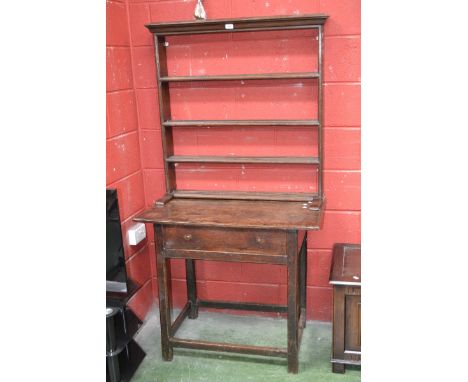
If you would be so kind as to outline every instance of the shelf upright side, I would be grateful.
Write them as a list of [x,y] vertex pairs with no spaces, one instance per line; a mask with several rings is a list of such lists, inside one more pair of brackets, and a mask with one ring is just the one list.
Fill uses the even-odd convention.
[[318,155],[319,160],[318,169],[318,194],[320,199],[323,199],[323,164],[324,160],[323,151],[323,87],[322,83],[323,81],[323,65],[322,63],[323,59],[322,55],[323,45],[323,25],[318,25],[318,90]]
[[169,89],[169,84],[161,81],[162,76],[167,78],[168,74],[166,48],[166,39],[164,35],[160,35],[154,34],[155,55],[156,61],[157,80],[159,104],[161,128],[161,132],[163,151],[163,159],[164,165],[166,194],[171,194],[176,188],[176,178],[174,165],[168,162],[167,158],[174,155],[172,128],[165,125],[165,121],[171,120],[170,96]]

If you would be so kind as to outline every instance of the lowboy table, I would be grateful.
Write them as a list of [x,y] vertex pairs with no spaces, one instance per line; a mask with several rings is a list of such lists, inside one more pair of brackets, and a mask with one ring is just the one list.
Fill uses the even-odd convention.
[[[138,216],[135,221],[153,224],[155,233],[160,314],[162,352],[164,361],[172,361],[174,347],[210,350],[268,356],[286,357],[288,361],[288,372],[298,373],[298,355],[303,328],[306,324],[306,292],[307,230],[318,230],[321,225],[323,208],[320,199],[314,202],[227,200],[171,198]],[[287,306],[277,305],[200,300],[197,296],[194,260],[204,260],[280,264],[287,266]],[[176,332],[186,317],[197,319],[199,307],[287,313],[287,331],[288,343],[287,348],[264,347],[202,341],[178,338]],[[170,258],[185,258],[188,300],[176,320],[171,320]]]

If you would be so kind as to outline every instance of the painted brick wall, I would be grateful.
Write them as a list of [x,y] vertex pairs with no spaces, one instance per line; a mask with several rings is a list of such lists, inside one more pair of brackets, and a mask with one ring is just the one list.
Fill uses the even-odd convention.
[[[322,12],[331,15],[325,27],[324,52],[324,127],[325,160],[324,186],[328,202],[322,232],[309,232],[308,318],[331,321],[331,289],[328,284],[332,245],[336,242],[360,242],[360,0],[204,0],[208,18],[243,17],[312,13]],[[153,1],[129,0],[123,3],[113,2],[107,4],[123,10],[109,13],[115,25],[121,26],[111,42],[112,48],[110,71],[112,78],[121,83],[118,94],[121,105],[118,111],[109,107],[109,120],[114,120],[114,135],[107,141],[126,138],[126,144],[139,146],[139,151],[132,146],[124,153],[117,151],[108,163],[108,179],[118,183],[117,175],[127,180],[132,173],[135,193],[134,214],[164,194],[163,168],[152,37],[143,25],[151,21],[191,20],[195,4],[194,0],[167,0]],[[168,48],[169,70],[173,75],[300,71],[315,70],[314,62],[310,59],[315,43],[313,32],[264,32],[254,38],[248,33],[214,36],[172,37]],[[193,85],[183,84],[170,89],[174,118],[238,119],[247,118],[314,118],[315,84],[312,80],[300,85],[284,82],[280,89],[267,82],[233,83]],[[293,134],[291,128],[247,128],[242,130],[226,129],[179,129],[175,134],[176,154],[293,155],[315,155],[310,145],[317,138],[310,129],[299,129]],[[178,188],[309,192],[314,190],[314,174],[310,167],[298,166],[272,171],[267,166],[206,166],[184,165],[177,168]],[[281,266],[206,262],[197,264],[199,297],[277,303],[286,303],[286,271]],[[180,306],[185,298],[185,277],[183,261],[172,261],[174,304]],[[149,227],[149,247],[145,244],[141,251],[149,254],[153,292],[157,299],[154,256],[154,238]],[[128,11],[129,32],[123,15]],[[142,297],[141,305],[148,302]]]
[[107,29],[106,48],[107,80],[107,93],[106,160],[106,187],[117,188],[124,240],[124,247],[128,277],[141,286],[138,292],[132,298],[129,303],[132,308],[139,317],[143,319],[153,302],[152,275],[149,258],[149,244],[147,240],[135,247],[128,244],[126,234],[128,227],[132,225],[132,218],[145,209],[144,177],[140,146],[139,120],[137,111],[132,61],[132,54],[128,18],[128,6],[125,2],[109,1],[106,3]]

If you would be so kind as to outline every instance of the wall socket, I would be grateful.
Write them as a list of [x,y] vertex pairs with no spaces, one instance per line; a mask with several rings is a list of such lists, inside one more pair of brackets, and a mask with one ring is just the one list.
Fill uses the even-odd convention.
[[138,244],[146,238],[146,228],[144,223],[138,223],[129,228],[127,232],[128,236],[128,241],[130,245],[136,245]]

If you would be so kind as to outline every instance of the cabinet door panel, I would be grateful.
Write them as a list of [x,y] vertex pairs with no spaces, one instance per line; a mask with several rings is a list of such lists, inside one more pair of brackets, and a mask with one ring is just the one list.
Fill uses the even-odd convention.
[[349,351],[354,352],[359,352],[361,349],[361,302],[360,295],[346,295],[345,302],[345,310],[346,314],[345,325],[345,352]]

